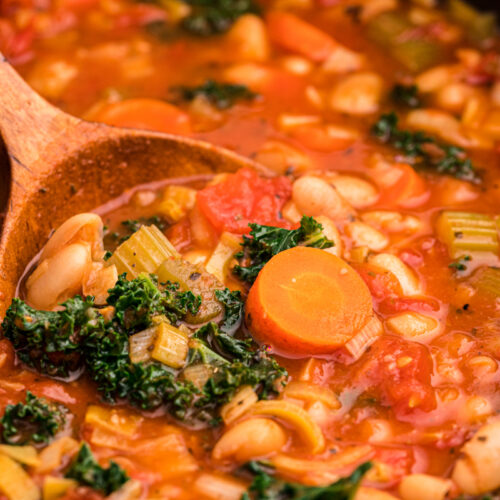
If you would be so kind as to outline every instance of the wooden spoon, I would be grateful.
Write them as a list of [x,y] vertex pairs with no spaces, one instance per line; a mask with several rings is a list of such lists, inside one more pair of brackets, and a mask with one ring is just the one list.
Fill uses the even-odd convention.
[[[0,319],[10,303],[24,269],[45,243],[52,229],[76,213],[90,210],[110,200],[133,186],[166,178],[236,170],[245,166],[258,167],[253,162],[224,149],[188,138],[139,130],[114,128],[103,124],[86,122],[62,112],[48,103],[32,90],[7,62],[0,52],[0,133],[6,145],[6,150],[0,146],[0,164],[3,149],[4,163],[0,168],[7,169],[6,160],[10,165],[10,194],[0,242]],[[4,170],[0,174],[0,183],[6,174]]]

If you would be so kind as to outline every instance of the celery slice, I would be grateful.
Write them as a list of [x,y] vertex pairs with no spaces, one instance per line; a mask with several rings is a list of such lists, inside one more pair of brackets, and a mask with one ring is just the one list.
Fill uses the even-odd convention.
[[496,297],[500,297],[500,268],[492,267],[488,267],[481,270],[474,276],[473,283],[475,288],[480,292]]
[[119,274],[126,273],[129,280],[135,278],[142,273],[155,273],[162,262],[170,257],[180,257],[175,248],[164,235],[154,224],[150,226],[143,226],[128,239],[117,248],[109,260],[109,264],[115,264]]
[[151,352],[151,357],[156,360],[172,368],[180,368],[184,365],[188,355],[189,349],[189,340],[187,335],[179,329],[166,323],[162,323],[156,326],[156,337],[153,348]]
[[196,295],[200,295],[202,300],[200,308],[197,314],[193,315],[189,313],[186,317],[187,322],[193,324],[203,323],[212,319],[223,313],[225,307],[215,298],[215,290],[220,290],[224,289],[224,285],[214,276],[206,271],[202,266],[192,264],[182,259],[169,258],[163,262],[156,272],[160,283],[164,283],[168,281],[180,283],[180,288],[184,291],[190,290]]
[[439,239],[447,245],[449,253],[452,258],[456,258],[462,255],[477,252],[486,252],[498,254],[499,247],[498,234],[495,219],[488,215],[477,213],[446,211],[441,213],[438,219],[436,228]]

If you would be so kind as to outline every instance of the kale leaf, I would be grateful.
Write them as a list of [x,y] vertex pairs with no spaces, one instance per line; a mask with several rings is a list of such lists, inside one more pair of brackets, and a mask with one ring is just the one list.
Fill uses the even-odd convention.
[[233,270],[234,274],[242,280],[252,284],[259,272],[272,257],[283,251],[300,245],[324,249],[334,246],[333,242],[324,235],[322,225],[311,217],[303,216],[298,229],[291,230],[275,227],[250,223],[250,237],[243,236],[243,251],[238,253],[236,257],[240,264],[235,266]]
[[86,325],[97,316],[91,296],[84,299],[78,296],[63,303],[64,310],[55,312],[51,311],[37,311],[18,298],[14,298],[6,314],[1,326],[5,336],[11,341],[21,361],[41,372],[54,377],[67,377],[81,366],[81,356],[79,340],[82,326]]
[[381,116],[377,122],[372,126],[371,133],[382,142],[391,145],[402,152],[408,162],[415,166],[430,167],[438,173],[452,176],[469,182],[478,183],[482,180],[470,159],[466,157],[463,149],[452,145],[440,143],[420,130],[415,132],[399,129],[398,124],[399,120],[396,114],[392,112]]
[[244,303],[240,291],[230,291],[227,287],[223,290],[215,290],[215,298],[225,306],[225,312],[223,320],[219,328],[223,332],[231,336],[241,326],[243,315]]
[[370,462],[361,464],[349,477],[342,478],[328,486],[323,487],[307,486],[301,484],[288,482],[275,478],[267,473],[265,469],[257,462],[251,462],[246,466],[255,476],[248,490],[241,498],[241,500],[352,500],[357,492],[361,481],[366,472],[373,466]]
[[117,231],[109,232],[106,227],[104,236],[106,245],[114,247],[117,243],[120,244],[129,239],[131,235],[138,231],[143,225],[155,225],[162,231],[167,228],[167,224],[161,216],[155,215],[150,217],[142,217],[138,219],[129,219],[121,221],[119,229]]
[[81,447],[77,456],[66,473],[64,477],[75,480],[82,485],[88,486],[97,491],[101,492],[105,495],[109,495],[118,489],[130,479],[126,472],[114,461],[110,461],[109,466],[105,469],[96,461],[88,445],[84,443]]
[[252,100],[258,96],[244,85],[218,82],[210,79],[203,84],[193,87],[183,86],[174,88],[173,91],[179,94],[180,99],[187,101],[193,101],[197,96],[202,96],[220,110],[231,108],[237,100]]
[[26,392],[26,402],[13,405],[7,405],[3,416],[0,420],[2,431],[2,440],[7,443],[13,445],[19,445],[48,443],[65,424],[67,409],[62,405],[50,402],[42,398],[38,398],[29,391]]
[[231,27],[238,18],[246,14],[259,14],[260,10],[254,0],[183,0],[192,7],[192,12],[182,20],[182,27],[188,32],[193,35],[203,37],[210,36],[223,33],[230,29]]
[[419,108],[422,104],[419,94],[418,86],[414,85],[408,85],[396,84],[391,91],[390,96],[394,103],[398,105],[405,106],[409,108]]

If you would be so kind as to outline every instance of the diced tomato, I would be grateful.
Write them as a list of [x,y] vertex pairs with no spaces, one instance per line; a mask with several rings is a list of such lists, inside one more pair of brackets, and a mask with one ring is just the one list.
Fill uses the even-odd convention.
[[244,168],[233,174],[228,175],[226,179],[214,185],[208,186],[197,193],[197,201],[201,210],[215,228],[219,231],[228,231],[241,234],[251,231],[248,224],[252,222],[260,224],[289,228],[290,224],[281,216],[282,207],[291,195],[291,182],[287,177],[264,178],[250,168]]
[[420,299],[406,298],[386,298],[379,302],[378,307],[378,312],[382,314],[393,314],[404,311],[427,312],[438,311],[440,307],[437,301],[433,299]]
[[411,467],[414,461],[411,450],[407,448],[403,449],[399,448],[393,448],[377,447],[375,453],[374,460],[388,466],[388,471],[387,486],[398,481],[405,475],[411,472]]
[[369,288],[373,298],[378,301],[386,299],[394,299],[399,298],[402,294],[400,283],[393,274],[375,265],[366,263],[352,263],[352,267],[358,272]]
[[331,36],[293,14],[281,11],[273,11],[268,14],[267,19],[268,30],[271,41],[280,46],[286,49],[300,54],[314,61],[319,62],[324,61],[332,52],[336,44]]
[[192,243],[191,238],[190,223],[188,217],[185,217],[179,221],[168,228],[166,232],[166,235],[169,240],[179,252],[181,252],[189,247]]
[[432,359],[427,347],[421,344],[390,336],[385,336],[375,343],[366,355],[355,376],[355,383],[364,386],[365,391],[380,399],[382,404],[393,408],[396,416],[403,417],[415,410],[430,411],[436,407],[436,399],[431,384],[431,378],[433,366]]

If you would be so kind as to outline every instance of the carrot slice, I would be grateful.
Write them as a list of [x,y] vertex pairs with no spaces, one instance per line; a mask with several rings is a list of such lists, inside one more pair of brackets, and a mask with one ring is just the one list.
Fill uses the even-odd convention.
[[347,342],[362,329],[372,316],[372,299],[368,288],[359,275],[343,260],[325,251],[308,247],[296,247],[280,253],[272,258],[263,268],[249,294],[246,306],[246,323],[250,330],[258,341],[269,344],[280,353],[296,357],[309,355],[330,353]]
[[110,103],[103,106],[91,119],[115,126],[151,130],[160,132],[185,135],[190,133],[191,129],[189,115],[184,112],[175,106],[159,100],[146,98],[133,98],[114,103]]
[[273,11],[268,14],[267,19],[268,31],[271,41],[285,49],[298,53],[316,62],[324,61],[332,52],[336,44],[333,38],[324,32],[293,14],[280,11]]
[[426,201],[428,192],[424,179],[408,164],[401,163],[393,166],[393,168],[399,170],[400,174],[395,182],[387,188],[382,191],[379,204],[386,206],[396,206],[406,208],[410,208],[418,205]]

